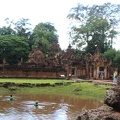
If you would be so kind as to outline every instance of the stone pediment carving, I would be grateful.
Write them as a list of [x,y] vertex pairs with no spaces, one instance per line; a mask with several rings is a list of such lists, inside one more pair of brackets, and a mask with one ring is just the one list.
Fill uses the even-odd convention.
[[92,56],[94,66],[110,66],[111,65],[111,61],[109,61],[101,55],[98,47],[97,47],[93,56],[93,58]]
[[64,53],[64,58],[66,58],[68,60],[75,60],[76,59],[76,55],[71,47],[70,43],[68,47],[68,48],[65,54]]
[[42,45],[40,43],[38,47],[38,48],[31,51],[28,56],[28,63],[42,64],[44,64],[44,61],[45,57],[43,53]]
[[34,50],[31,52],[30,53],[28,57],[29,57],[28,63],[32,63],[41,64],[42,63],[43,65],[44,61],[44,57],[43,53],[39,50],[37,49],[38,50]]
[[92,55],[89,53],[85,55],[85,61],[87,62],[91,62],[92,60]]

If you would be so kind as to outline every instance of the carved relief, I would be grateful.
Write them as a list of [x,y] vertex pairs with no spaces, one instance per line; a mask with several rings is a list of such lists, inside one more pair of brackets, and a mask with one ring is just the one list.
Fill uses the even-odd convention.
[[36,49],[32,50],[29,54],[28,59],[28,63],[42,64],[46,63],[44,61],[45,57],[42,51],[42,49],[39,44],[39,47]]

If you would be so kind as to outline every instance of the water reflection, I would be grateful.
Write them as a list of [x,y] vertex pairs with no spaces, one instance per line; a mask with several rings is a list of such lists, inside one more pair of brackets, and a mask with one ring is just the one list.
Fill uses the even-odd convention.
[[59,103],[58,109],[54,111],[53,115],[53,119],[56,120],[67,120],[67,116],[68,108],[68,104],[65,104],[61,103],[60,105]]
[[[17,94],[13,95],[14,99],[14,101],[9,101],[9,95],[6,95],[0,96],[0,120],[75,120],[81,111],[81,110],[85,105],[86,109],[93,109],[99,107],[102,103],[99,102],[95,100],[88,99],[72,98],[59,96],[47,95],[15,95]],[[38,102],[38,107],[35,107],[34,105],[37,100]]]

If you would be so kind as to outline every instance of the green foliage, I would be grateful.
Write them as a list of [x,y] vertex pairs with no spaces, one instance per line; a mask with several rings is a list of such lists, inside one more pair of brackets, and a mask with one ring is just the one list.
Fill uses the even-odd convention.
[[5,58],[7,62],[11,63],[9,64],[14,64],[18,62],[22,57],[25,62],[27,59],[28,53],[34,48],[38,47],[39,43],[42,43],[44,51],[47,53],[47,52],[51,46],[51,45],[55,40],[58,41],[58,35],[55,33],[57,32],[55,28],[52,24],[48,22],[49,23],[41,23],[37,25],[36,26],[32,32],[30,26],[31,25],[28,21],[30,20],[28,19],[22,18],[16,22],[14,21],[10,21],[9,18],[6,18],[5,21],[6,22],[8,26],[6,27],[4,26],[0,28],[0,57],[0,62],[1,64],[4,58]]
[[0,27],[0,35],[15,35],[17,33],[10,27],[12,26],[5,27],[4,25],[1,29]]
[[31,30],[30,25],[31,25],[28,21],[30,20],[28,19],[23,18],[16,22],[14,20],[12,21],[11,22],[9,18],[6,18],[5,21],[7,23],[8,27],[2,26],[4,27],[0,28],[0,35],[11,35],[9,34],[13,35],[17,35],[23,37],[27,38],[25,39],[29,39],[29,38],[31,34]]
[[116,67],[114,66],[119,67],[120,67],[120,50],[116,51],[115,49],[110,49],[103,54],[103,55],[106,59],[110,61],[111,59],[112,63],[112,66]]
[[33,35],[31,36],[33,39],[31,41],[33,45],[32,44],[32,48],[34,48],[38,47],[38,44],[41,43],[42,43],[43,47],[46,53],[48,51],[50,47],[54,40],[55,42],[55,40],[58,41],[58,37],[56,33],[56,29],[54,27],[51,23],[40,23],[37,25],[36,26],[33,31]]
[[103,55],[106,59],[110,61],[111,60],[112,62],[115,57],[116,55],[116,50],[111,48],[112,49],[107,50]]
[[27,39],[29,39],[29,38],[31,34],[30,30],[32,29],[28,26],[32,25],[28,22],[30,20],[28,19],[23,18],[18,21],[13,23],[14,25],[14,29],[16,30],[16,34],[19,36],[24,37]]
[[116,5],[108,3],[106,3],[102,5],[93,5],[92,7],[86,6],[81,5],[83,4],[78,4],[78,6],[74,8],[72,8],[68,16],[69,19],[76,20],[76,22],[73,22],[70,33],[70,35],[72,39],[73,44],[77,44],[77,46],[83,48],[84,45],[86,45],[85,50],[87,51],[85,52],[93,53],[97,45],[99,48],[101,53],[103,53],[109,49],[110,48],[112,48],[113,42],[113,38],[119,33],[113,28],[118,25],[120,21],[118,16],[120,15],[120,5]]
[[114,59],[113,60],[113,66],[116,66],[120,68],[120,52],[119,49],[116,53],[116,55]]
[[85,55],[85,51],[82,51],[78,49],[73,49],[77,57],[78,58],[79,58],[83,55],[84,56]]
[[4,58],[5,58],[8,63],[13,64],[18,63],[18,62],[22,57],[25,61],[27,58],[27,56],[29,52],[29,48],[27,40],[23,37],[21,37],[14,35],[3,35],[1,36],[0,37],[0,57],[1,55],[0,60],[1,63]]

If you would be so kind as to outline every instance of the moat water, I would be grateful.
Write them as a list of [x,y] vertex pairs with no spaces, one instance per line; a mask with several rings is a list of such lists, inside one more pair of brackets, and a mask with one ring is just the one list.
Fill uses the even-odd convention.
[[[87,109],[94,109],[102,105],[102,103],[96,100],[92,99],[75,98],[51,95],[21,95],[15,94],[14,96],[13,94],[14,100],[12,101],[9,100],[9,95],[0,95],[0,120],[76,120],[77,116],[79,116],[80,113],[83,107],[84,107]],[[38,102],[38,107],[35,107],[34,104],[37,100]]]

